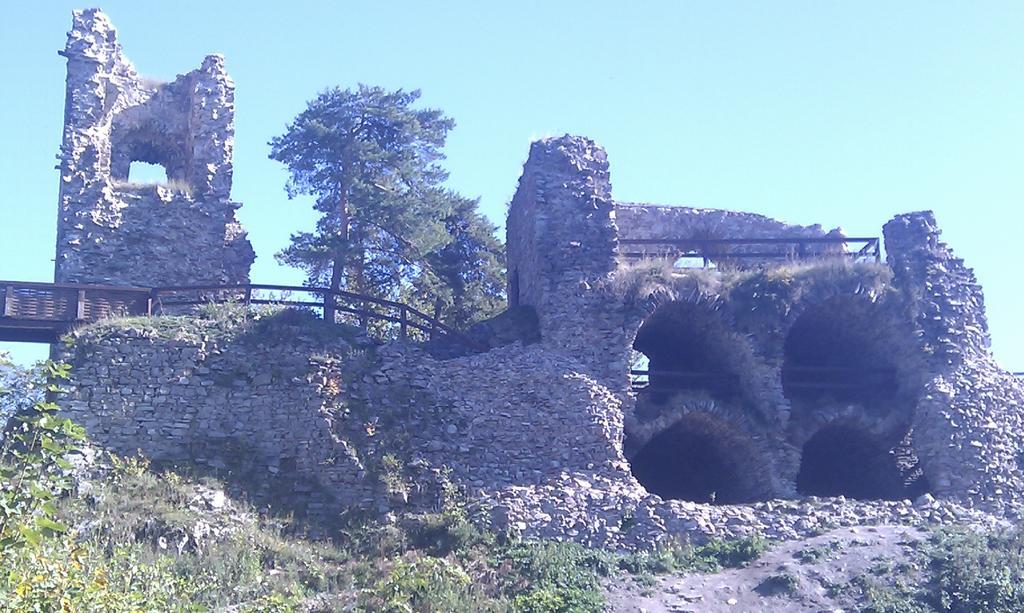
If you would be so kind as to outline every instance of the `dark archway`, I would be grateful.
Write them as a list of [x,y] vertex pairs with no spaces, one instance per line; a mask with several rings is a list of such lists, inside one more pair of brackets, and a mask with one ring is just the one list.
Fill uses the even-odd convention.
[[798,493],[823,497],[844,496],[848,498],[866,500],[896,500],[915,497],[929,489],[925,480],[906,474],[907,466],[901,466],[901,457],[888,445],[859,428],[843,425],[833,425],[822,428],[803,445],[800,468],[796,482]]
[[682,391],[702,391],[719,401],[727,403],[738,399],[741,395],[740,378],[745,349],[719,318],[719,314],[707,306],[684,302],[672,302],[661,307],[642,324],[633,343],[634,349],[646,356],[648,364],[645,392],[656,402],[662,402],[674,393]]
[[765,463],[758,456],[750,441],[736,431],[735,426],[708,414],[688,414],[672,426],[651,438],[630,460],[631,470],[636,478],[647,491],[667,499],[684,500],[701,503],[727,504],[744,503],[770,498]]
[[877,304],[847,299],[834,299],[809,309],[799,317],[790,330],[785,341],[782,380],[784,393],[796,405],[803,403],[813,405],[828,401],[860,404],[870,408],[889,408],[900,392],[900,377],[892,359],[900,340],[878,308]]

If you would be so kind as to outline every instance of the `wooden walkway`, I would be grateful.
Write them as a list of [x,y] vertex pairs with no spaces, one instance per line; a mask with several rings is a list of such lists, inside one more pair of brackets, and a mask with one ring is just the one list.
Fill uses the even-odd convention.
[[257,284],[221,286],[215,285],[147,288],[95,285],[0,281],[0,341],[53,343],[75,326],[111,317],[150,316],[181,313],[200,304],[234,302],[246,305],[267,304],[322,309],[329,303],[342,318],[363,327],[371,321],[383,322],[402,338],[434,339],[444,337],[475,350],[483,349],[471,339],[434,318],[406,304],[344,291],[333,292],[326,288]]

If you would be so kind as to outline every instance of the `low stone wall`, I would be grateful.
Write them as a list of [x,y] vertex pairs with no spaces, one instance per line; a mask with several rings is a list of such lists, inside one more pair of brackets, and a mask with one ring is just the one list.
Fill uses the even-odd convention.
[[340,365],[354,349],[341,338],[326,343],[303,331],[303,326],[277,325],[258,332],[226,333],[211,323],[179,317],[105,324],[77,332],[65,358],[73,365],[73,390],[61,403],[69,416],[85,426],[91,438],[106,448],[128,456],[140,452],[158,464],[177,465],[215,471],[246,491],[254,501],[264,503],[285,502],[286,510],[318,516],[345,506],[365,506],[374,503],[374,488],[367,486],[364,463],[352,449],[339,441],[335,426],[343,426],[343,414],[331,402],[333,391],[343,384]]
[[663,239],[667,238],[686,239],[745,238],[805,238],[820,237],[826,234],[820,225],[803,226],[785,223],[759,214],[747,212],[677,206],[615,202],[615,219],[619,239]]
[[324,324],[285,313],[261,322],[233,322],[229,326],[181,317],[106,322],[77,332],[65,356],[73,365],[74,381],[63,407],[100,445],[123,454],[141,452],[158,464],[176,464],[213,470],[227,477],[259,502],[292,501],[290,512],[319,517],[357,508],[376,512],[436,509],[442,484],[449,479],[475,498],[511,487],[546,484],[555,475],[583,473],[621,482],[640,495],[621,453],[622,413],[615,395],[578,371],[580,367],[538,346],[511,345],[482,354],[441,361],[430,357],[424,348],[398,343],[377,347],[367,342],[310,332]]

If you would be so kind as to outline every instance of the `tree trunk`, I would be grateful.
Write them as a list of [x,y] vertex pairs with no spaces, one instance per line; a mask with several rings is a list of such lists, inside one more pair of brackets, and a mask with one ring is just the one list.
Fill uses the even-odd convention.
[[[324,320],[330,323],[335,323],[336,311],[336,302],[345,270],[345,256],[340,253],[335,253],[333,258],[330,285],[330,295],[324,297]],[[350,220],[347,204],[347,194],[343,187],[339,204],[339,213],[340,225],[338,233],[339,238],[347,242],[349,238]]]
[[[352,281],[356,292],[363,294],[367,294],[371,295],[374,293],[368,290],[365,278],[365,251],[361,248],[365,243],[362,227],[357,226],[353,232],[354,240],[360,247],[352,262]],[[359,325],[363,330],[368,330],[369,320],[366,316],[360,316]],[[364,307],[368,310],[372,310],[371,304],[365,304]]]

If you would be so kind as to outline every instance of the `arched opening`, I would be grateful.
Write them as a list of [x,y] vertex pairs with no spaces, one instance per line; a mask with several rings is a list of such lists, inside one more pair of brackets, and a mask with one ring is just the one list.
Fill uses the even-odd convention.
[[656,403],[663,402],[676,393],[700,391],[723,403],[735,402],[741,395],[739,375],[744,349],[721,321],[716,312],[706,306],[683,302],[674,302],[661,307],[641,325],[632,347],[645,357],[636,356],[634,361],[634,383],[637,390]]
[[124,110],[114,116],[111,133],[110,168],[111,177],[117,181],[146,184],[157,183],[186,182],[189,165],[192,155],[188,122],[184,115],[170,115],[144,104]]
[[896,500],[915,497],[928,490],[927,481],[918,474],[907,473],[914,468],[901,464],[901,457],[898,451],[862,429],[846,425],[832,425],[822,428],[803,445],[800,468],[796,483],[798,493],[823,497],[844,496],[848,498],[866,500]]
[[129,166],[128,179],[129,183],[152,184],[164,184],[168,183],[167,171],[165,167],[159,164],[152,163],[141,161],[132,161]]
[[783,391],[798,410],[802,405],[811,407],[825,403],[856,403],[871,409],[890,410],[900,391],[900,378],[891,358],[898,343],[897,333],[886,325],[886,318],[880,316],[876,304],[836,299],[811,308],[799,317],[790,330],[785,342],[782,375]]
[[707,414],[687,414],[673,425],[651,438],[629,461],[633,475],[647,491],[663,498],[713,504],[731,504],[751,502],[770,498],[765,471],[765,463],[756,452],[750,440],[737,432],[734,425]]

